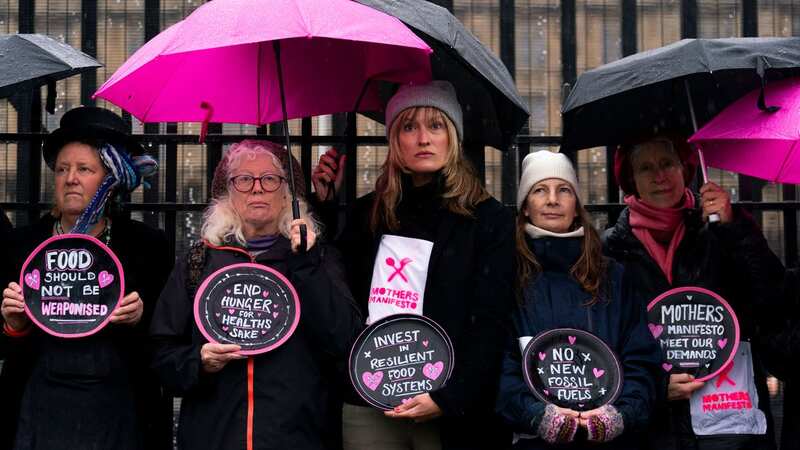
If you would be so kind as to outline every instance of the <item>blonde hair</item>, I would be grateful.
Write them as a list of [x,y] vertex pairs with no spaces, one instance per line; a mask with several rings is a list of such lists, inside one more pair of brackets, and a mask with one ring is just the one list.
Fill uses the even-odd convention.
[[[209,206],[204,213],[201,234],[202,238],[213,245],[221,245],[232,240],[241,245],[247,245],[243,230],[243,221],[233,206],[227,181],[225,193],[212,200]],[[262,155],[270,157],[280,176],[285,178],[286,170],[279,158],[270,148],[254,140],[247,140],[231,146],[225,157],[228,165],[225,176],[226,180],[229,173],[241,164],[244,159],[253,160]],[[291,206],[288,200],[278,217],[278,227],[280,234],[287,238],[290,237],[291,223],[293,219]],[[309,210],[304,198],[298,197],[300,208],[300,216],[311,230],[317,235],[321,234],[321,225]],[[283,182],[280,189],[285,199],[291,199],[288,183]]]
[[387,158],[381,168],[381,173],[376,181],[375,194],[376,198],[373,204],[371,216],[371,227],[374,233],[380,225],[384,225],[391,231],[398,230],[400,223],[394,211],[402,198],[402,175],[412,173],[404,165],[400,150],[399,131],[405,122],[415,117],[421,110],[426,120],[432,118],[442,120],[446,125],[449,142],[445,164],[441,171],[445,191],[441,194],[443,206],[449,211],[459,215],[471,217],[475,206],[490,196],[479,180],[472,165],[464,156],[455,126],[451,120],[439,109],[432,107],[412,107],[401,112],[392,123],[389,134],[389,150]]

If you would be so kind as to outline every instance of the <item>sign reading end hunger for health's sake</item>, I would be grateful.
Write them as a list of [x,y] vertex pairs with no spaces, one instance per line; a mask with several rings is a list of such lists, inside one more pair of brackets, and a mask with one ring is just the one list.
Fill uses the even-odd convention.
[[523,376],[530,390],[541,401],[577,411],[588,411],[613,402],[620,393],[622,384],[622,373],[619,360],[607,344],[594,335],[582,330],[567,328],[544,331],[529,341],[523,352]]
[[80,234],[64,234],[49,238],[37,247],[29,256],[23,265],[20,276],[20,283],[25,301],[25,310],[28,316],[39,328],[52,335],[65,338],[78,338],[96,333],[106,325],[124,295],[124,273],[119,260],[109,248],[94,237]]
[[454,364],[454,354],[451,341],[443,329],[433,321],[423,316],[411,314],[397,314],[388,316],[375,322],[365,329],[356,340],[350,355],[349,370],[351,381],[357,393],[369,404],[379,409],[389,410],[409,400],[418,395],[437,390],[445,384],[451,375]]
[[699,381],[705,381],[712,378],[724,369],[734,357],[739,343],[739,325],[736,315],[728,303],[719,295],[709,290],[697,287],[683,287],[670,290],[660,295],[648,305],[648,326],[651,333],[661,346],[664,358],[661,369],[670,373],[690,373]]
[[276,270],[260,264],[242,263],[228,266],[218,270],[212,274],[201,284],[196,293],[194,309],[196,323],[202,334],[212,343],[235,344],[241,347],[240,354],[249,355],[265,353],[278,347],[291,337],[300,319],[300,305],[297,293],[289,280]]

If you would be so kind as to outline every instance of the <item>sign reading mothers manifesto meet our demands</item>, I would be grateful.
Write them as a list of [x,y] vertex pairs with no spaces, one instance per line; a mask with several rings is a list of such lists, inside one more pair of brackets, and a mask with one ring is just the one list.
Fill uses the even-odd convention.
[[523,352],[523,376],[533,394],[541,401],[577,411],[587,411],[613,402],[619,394],[622,386],[622,372],[618,359],[611,349],[599,338],[583,330],[564,328],[542,332],[529,341]]
[[437,390],[445,384],[451,375],[454,364],[454,354],[452,344],[445,332],[439,325],[426,317],[412,314],[396,314],[384,318],[367,327],[359,336],[351,352],[349,362],[349,370],[352,383],[359,395],[372,406],[384,410],[389,410],[409,400],[417,395]]
[[662,347],[664,359],[662,369],[670,373],[690,373],[699,381],[705,381],[712,378],[722,371],[734,357],[739,343],[739,325],[735,314],[729,304],[719,295],[709,290],[697,287],[683,287],[670,290],[660,295],[648,305],[648,327],[653,336]]
[[242,263],[228,266],[218,270],[208,277],[198,288],[195,298],[194,310],[196,323],[201,332],[211,343],[234,344],[241,346],[241,354],[250,355],[264,353],[276,348],[290,338],[297,326],[300,316],[300,306],[298,296],[292,284],[282,274],[271,268],[260,264]]
[[64,234],[47,239],[30,254],[22,267],[20,284],[25,301],[25,310],[30,319],[40,328],[51,335],[67,338],[76,338],[94,334],[106,325],[124,295],[124,273],[119,260],[109,248],[94,237],[76,234]]

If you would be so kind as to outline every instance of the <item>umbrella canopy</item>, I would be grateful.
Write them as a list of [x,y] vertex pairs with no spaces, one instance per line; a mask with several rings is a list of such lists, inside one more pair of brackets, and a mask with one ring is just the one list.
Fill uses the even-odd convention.
[[704,151],[706,163],[711,166],[776,182],[800,183],[800,152],[798,148],[800,140],[800,77],[772,83],[766,87],[766,98],[767,104],[780,108],[772,112],[760,110],[756,105],[761,91],[756,89],[729,106],[691,137],[689,141],[699,145]]
[[[0,73],[0,98],[6,98],[21,90],[35,88],[85,71],[92,70],[102,66],[93,58],[62,42],[45,35],[37,34],[16,34],[12,35],[0,35],[0,65],[3,69]],[[53,103],[55,91],[48,92],[48,103]]]
[[615,144],[657,133],[662,130],[684,131],[687,136],[694,132],[687,94],[691,95],[692,105],[700,124],[705,123],[725,106],[760,84],[759,64],[769,78],[776,79],[800,74],[800,38],[731,38],[727,39],[685,39],[663,47],[629,56],[581,74],[562,107],[563,127],[562,149],[569,150]]
[[526,123],[530,115],[527,103],[520,95],[511,76],[503,63],[473,35],[446,9],[426,1],[412,0],[355,0],[360,3],[398,18],[416,32],[434,51],[431,57],[432,78],[450,81],[454,85],[464,113],[465,144],[488,145],[501,150],[508,149],[522,126]]
[[[431,77],[429,60],[430,48],[397,19],[348,0],[273,0],[267,5],[261,0],[226,0],[206,3],[182,21],[165,30],[135,52],[95,94],[123,108],[144,122],[179,121],[245,123],[259,125],[283,119],[275,53],[272,42],[279,41],[288,119],[352,110],[368,80],[383,80],[401,83],[428,81]],[[377,84],[370,84],[360,104],[362,109],[381,109]]]

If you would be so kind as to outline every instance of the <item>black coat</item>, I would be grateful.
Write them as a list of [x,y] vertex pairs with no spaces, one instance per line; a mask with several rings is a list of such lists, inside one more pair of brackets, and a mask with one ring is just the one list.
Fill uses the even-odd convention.
[[[706,288],[719,294],[729,302],[739,319],[742,340],[748,340],[756,345],[759,327],[769,328],[774,322],[782,303],[780,293],[784,271],[783,265],[771,250],[757,225],[745,210],[734,209],[734,220],[727,224],[704,225],[699,209],[687,210],[684,221],[686,228],[685,234],[676,251],[673,262],[673,284],[669,284],[666,277],[640,241],[633,234],[629,221],[629,211],[626,207],[620,216],[617,223],[604,234],[604,248],[607,254],[624,265],[627,274],[635,280],[636,295],[646,303],[673,287],[692,286]],[[772,448],[774,440],[768,393],[766,389],[766,371],[759,356],[760,346],[752,345],[756,385],[759,398],[758,407],[765,413],[768,423],[767,436],[757,438],[758,444],[750,441],[750,437],[741,436],[731,439],[719,437],[698,439],[694,434],[691,425],[688,401],[667,402],[665,393],[650,430],[651,442],[654,448],[673,448],[692,449],[716,448],[717,443],[723,443],[726,449]]]
[[[613,404],[623,417],[624,433],[614,441],[606,444],[576,442],[568,448],[616,449],[639,450],[642,431],[646,430],[658,388],[662,386],[661,351],[646,325],[644,304],[631,296],[631,279],[625,275],[622,266],[613,261],[609,261],[602,297],[590,307],[585,306],[590,296],[570,274],[570,270],[580,256],[582,238],[562,238],[546,237],[535,240],[528,238],[528,243],[543,271],[524,288],[522,304],[518,305],[513,316],[515,327],[515,338],[509,341],[506,350],[498,400],[498,410],[517,432],[535,435],[546,405],[533,396],[523,378],[520,347],[517,338],[525,336],[533,337],[545,331],[557,328],[577,328],[593,333],[607,344],[619,358],[623,374],[622,392]],[[523,439],[515,448],[530,450],[555,448],[540,439]]]
[[[208,374],[201,369],[200,349],[207,341],[195,324],[193,312],[194,295],[188,291],[186,258],[179,260],[158,302],[151,329],[156,348],[154,364],[166,388],[183,397],[178,432],[178,448],[188,450],[246,450],[248,409],[252,408],[253,433],[252,440],[254,450],[314,450],[334,448],[339,431],[331,418],[337,416],[341,406],[330,393],[336,388],[335,363],[346,358],[362,319],[343,280],[342,267],[336,251],[318,243],[306,254],[292,254],[287,239],[281,237],[268,251],[258,255],[255,262],[269,266],[284,274],[296,288],[300,299],[300,321],[293,335],[279,347],[267,353],[229,362],[221,371]],[[207,251],[201,280],[224,266],[253,261],[244,249],[232,247],[210,247]]]
[[800,399],[800,378],[797,373],[797,361],[800,356],[800,267],[787,270],[785,283],[784,298],[786,303],[781,323],[763,333],[760,337],[765,352],[764,357],[767,366],[771,374],[784,381],[783,404],[783,423],[780,442],[780,450],[800,450],[800,429],[795,426],[800,423],[800,410],[796,407]]
[[[434,243],[430,260],[424,296],[423,314],[442,326],[453,342],[455,361],[452,377],[440,390],[431,393],[431,397],[444,412],[438,420],[445,449],[474,449],[503,448],[510,440],[510,433],[506,433],[494,411],[503,348],[510,326],[508,321],[513,300],[514,252],[514,235],[512,214],[492,197],[476,205],[473,217],[457,215],[442,208],[437,183],[431,183],[419,189],[404,187],[404,198],[396,210],[402,229],[388,234],[425,239]],[[343,254],[349,284],[363,314],[367,316],[369,291],[375,258],[383,231],[372,232],[369,223],[370,211],[375,197],[372,193],[357,200],[348,214],[344,229],[337,243]]]
[[[17,440],[15,448],[30,449],[68,448],[73,449],[171,449],[172,408],[171,399],[163,396],[155,374],[147,367],[151,356],[147,344],[147,331],[155,303],[172,266],[168,253],[169,245],[165,234],[142,223],[123,218],[113,218],[110,246],[119,259],[125,272],[126,294],[137,290],[144,303],[144,315],[135,327],[110,324],[95,335],[78,339],[59,339],[34,328],[29,335],[21,338],[2,337],[3,354],[7,356],[1,378],[3,386],[17,386],[3,390],[2,427],[0,448],[10,448],[15,435]],[[39,244],[52,235],[54,218],[47,215],[36,225],[14,230],[0,247],[4,249],[0,272],[3,288],[11,281],[19,282],[19,272],[29,253]]]

